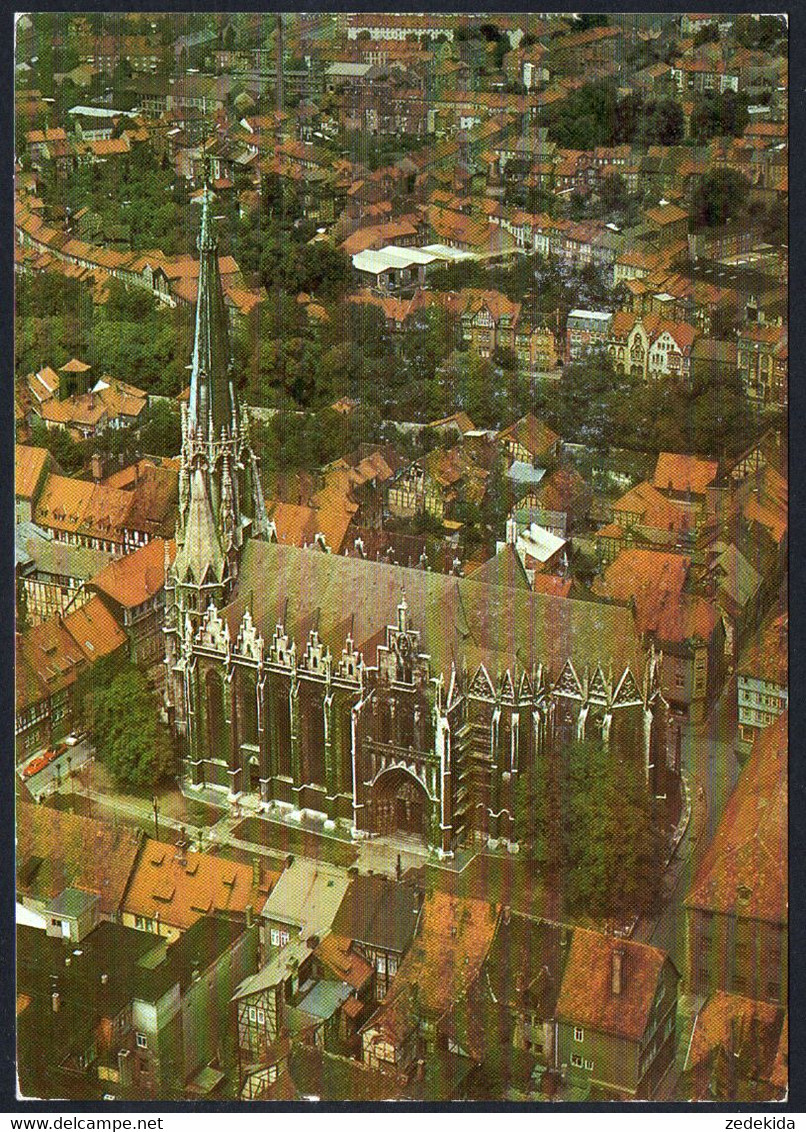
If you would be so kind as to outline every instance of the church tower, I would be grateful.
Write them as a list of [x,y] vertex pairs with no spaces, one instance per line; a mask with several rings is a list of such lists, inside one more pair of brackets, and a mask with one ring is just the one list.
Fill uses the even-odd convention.
[[207,185],[202,196],[201,228],[198,243],[200,256],[189,403],[182,406],[182,442],[175,560],[166,577],[166,705],[181,730],[183,721],[180,656],[188,633],[194,631],[210,603],[220,608],[229,598],[238,575],[240,552],[246,539],[266,537],[267,523],[256,458],[250,447],[247,412],[239,404],[231,359],[227,318],[218,260],[218,245],[212,227],[211,207],[214,197]]

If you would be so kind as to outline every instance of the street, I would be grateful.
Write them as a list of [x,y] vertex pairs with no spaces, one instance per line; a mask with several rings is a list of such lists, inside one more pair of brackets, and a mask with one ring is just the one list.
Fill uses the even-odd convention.
[[682,975],[686,968],[685,914],[684,903],[697,868],[712,838],[739,775],[739,766],[734,750],[737,727],[736,674],[729,677],[706,719],[701,724],[684,724],[681,755],[682,767],[688,778],[691,800],[691,817],[685,833],[668,867],[664,881],[665,908],[657,919],[641,918],[633,937],[667,950]]

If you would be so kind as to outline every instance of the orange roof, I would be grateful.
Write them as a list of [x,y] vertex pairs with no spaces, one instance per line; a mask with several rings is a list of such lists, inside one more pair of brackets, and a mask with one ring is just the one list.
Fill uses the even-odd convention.
[[497,439],[501,441],[512,441],[521,445],[530,453],[536,456],[547,454],[549,450],[560,438],[555,432],[530,412],[524,417],[499,432]]
[[498,919],[498,906],[487,901],[458,897],[435,890],[424,901],[418,933],[400,967],[392,989],[395,999],[404,991],[417,984],[420,1006],[430,1013],[442,1015],[459,1001],[477,977],[491,945]]
[[74,358],[60,367],[60,372],[69,373],[82,373],[88,371],[91,367],[90,365],[83,362],[76,358]]
[[697,1015],[686,1060],[686,1068],[691,1069],[707,1059],[711,1052],[720,1046],[727,1051],[732,1045],[734,1029],[738,1027],[739,1041],[751,1039],[754,1047],[753,1054],[761,1071],[759,1075],[762,1080],[771,1073],[776,1056],[786,1013],[777,1005],[717,990],[711,995]]
[[552,595],[565,598],[569,596],[572,584],[572,580],[541,573],[535,573],[532,588],[535,592]]
[[[648,945],[577,927],[574,932],[556,1006],[556,1015],[559,1020],[637,1041],[642,1037],[648,1024],[663,965],[667,958],[664,952]],[[619,994],[613,994],[612,983],[613,953],[619,949],[623,952],[622,988]]]
[[654,486],[659,490],[670,490],[676,492],[703,495],[707,487],[713,483],[716,478],[718,470],[718,462],[684,454],[661,452],[658,457],[653,480]]
[[778,719],[759,734],[750,757],[730,798],[713,839],[698,869],[686,902],[687,906],[784,925],[788,919],[787,869],[788,808],[787,801],[788,713],[784,712]]
[[291,504],[280,501],[266,501],[267,517],[275,524],[278,542],[288,545],[303,547],[312,543],[319,529],[317,512],[315,508],[308,506]]
[[626,522],[625,514],[634,514],[639,516],[640,525],[661,530],[681,532],[690,528],[691,524],[685,511],[670,501],[646,481],[641,481],[628,491],[613,505],[614,521],[621,523]]
[[[124,608],[132,608],[140,605],[160,591],[164,586],[166,541],[160,538],[153,538],[144,546],[120,559],[113,560],[89,582],[92,588],[109,597]],[[167,544],[169,562],[173,561],[176,551],[175,543],[170,540]]]
[[261,885],[254,885],[253,867],[205,853],[189,852],[183,853],[173,844],[147,839],[133,873],[123,904],[123,912],[154,920],[184,931],[203,916],[216,911],[244,912],[248,905],[258,914],[279,874],[263,870]]
[[125,645],[127,639],[123,630],[105,606],[100,598],[96,596],[73,612],[64,617],[64,627],[70,634],[86,657],[91,662],[111,654]]
[[50,454],[47,449],[17,444],[15,448],[15,495],[22,499],[32,499],[43,473],[51,462]]
[[127,137],[121,137],[119,138],[113,138],[92,140],[86,143],[90,152],[96,156],[101,157],[115,156],[129,153],[131,148]]
[[47,806],[22,803],[16,808],[17,868],[23,871],[26,863],[36,856],[44,860],[29,886],[17,877],[21,890],[32,896],[50,899],[56,896],[67,886],[98,894],[102,915],[112,915],[118,912],[136,858],[142,835],[121,825],[116,826]]
[[361,990],[373,973],[373,967],[362,956],[351,950],[352,941],[348,938],[330,933],[321,940],[314,952],[318,959],[341,981],[346,983],[357,991]]

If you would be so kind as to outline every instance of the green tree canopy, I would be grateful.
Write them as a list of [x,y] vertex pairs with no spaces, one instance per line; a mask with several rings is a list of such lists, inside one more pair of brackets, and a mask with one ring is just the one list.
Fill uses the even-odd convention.
[[121,786],[139,788],[153,788],[171,767],[172,749],[168,730],[159,720],[155,701],[142,672],[134,664],[126,664],[113,678],[107,686],[98,687],[92,697],[92,735],[99,760],[107,767]]

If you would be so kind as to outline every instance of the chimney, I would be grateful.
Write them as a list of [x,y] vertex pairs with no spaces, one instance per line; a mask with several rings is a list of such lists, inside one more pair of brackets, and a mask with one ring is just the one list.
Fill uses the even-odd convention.
[[101,978],[101,982],[102,986],[106,986],[108,983],[109,977],[107,973],[102,973]]
[[51,996],[52,1009],[53,1013],[58,1013],[60,1008],[60,995],[58,991],[54,991]]
[[515,519],[511,517],[507,519],[506,526],[506,542],[512,546],[516,545],[517,539],[517,524]]
[[245,910],[246,926],[247,928],[251,928],[253,921],[253,908],[251,904],[247,905]]
[[260,856],[255,856],[253,859],[253,877],[252,879],[253,887],[259,888],[262,880],[262,868]]
[[617,947],[612,951],[611,966],[611,990],[614,995],[619,995],[622,993],[624,978],[624,949],[621,947]]
[[503,920],[504,924],[509,924],[511,917],[511,906],[505,905],[503,909]]

